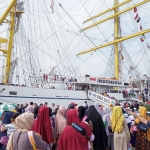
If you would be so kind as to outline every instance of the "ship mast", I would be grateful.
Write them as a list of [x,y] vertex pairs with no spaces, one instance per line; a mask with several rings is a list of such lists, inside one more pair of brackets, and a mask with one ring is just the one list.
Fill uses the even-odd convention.
[[[9,82],[9,77],[11,66],[11,59],[13,47],[13,43],[15,31],[15,18],[18,12],[19,13],[24,13],[20,11],[16,11],[16,8],[17,0],[12,0],[10,4],[7,8],[4,13],[0,18],[0,24],[4,23],[8,23],[9,25],[9,39],[7,40],[7,39],[5,40],[8,41],[9,42],[6,42],[7,44],[7,49],[1,49],[0,47],[0,51],[4,53],[6,57],[6,61],[5,70],[3,83],[6,84]],[[5,18],[9,15],[10,16],[10,20],[9,20]],[[5,43],[3,41],[1,42],[1,43]]]
[[[118,52],[119,48],[119,44],[117,43],[115,43],[115,51],[114,49],[115,55],[114,53],[115,61],[115,76],[116,80],[119,80],[119,50]],[[117,40],[119,37],[119,18],[117,15],[114,19],[114,40]],[[114,0],[114,6],[117,6],[118,4],[118,0]],[[114,13],[118,13],[118,7],[114,9]]]
[[113,7],[106,10],[105,11],[98,14],[90,18],[83,22],[85,23],[101,16],[113,10],[114,10],[114,14],[102,20],[95,22],[92,24],[82,29],[81,32],[89,29],[98,25],[111,19],[113,19],[115,20],[114,27],[114,41],[109,42],[84,51],[80,52],[77,56],[91,52],[95,51],[101,48],[108,47],[106,46],[114,45],[115,49],[114,51],[115,55],[114,57],[115,61],[114,65],[115,69],[115,77],[118,81],[119,79],[119,42],[120,42],[136,37],[146,33],[150,32],[150,29],[140,31],[140,32],[124,37],[119,37],[119,17],[120,15],[133,9],[150,1],[148,0],[144,0],[138,3],[123,10],[119,12],[118,9],[121,6],[131,1],[132,0],[126,0],[120,3],[118,1],[120,0],[114,0],[114,5]]

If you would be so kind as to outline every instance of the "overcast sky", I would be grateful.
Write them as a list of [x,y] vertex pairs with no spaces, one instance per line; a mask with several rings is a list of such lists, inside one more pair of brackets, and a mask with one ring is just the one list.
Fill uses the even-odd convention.
[[[22,16],[20,22],[19,31],[16,33],[14,45],[14,52],[13,59],[19,56],[19,67],[17,68],[19,76],[24,76],[22,75],[23,69],[27,74],[26,79],[31,71],[29,66],[33,66],[34,70],[43,70],[43,72],[48,73],[52,67],[57,66],[57,72],[62,72],[59,74],[72,75],[82,75],[89,74],[93,76],[104,76],[104,73],[108,64],[110,64],[110,54],[113,48],[113,45],[99,50],[93,53],[90,53],[77,57],[76,54],[84,50],[103,44],[107,41],[113,41],[113,24],[114,20],[113,19],[88,30],[83,33],[79,32],[81,28],[85,27],[108,16],[113,14],[113,11],[96,19],[84,24],[83,23],[86,19],[113,6],[113,0],[72,0],[74,1],[66,0],[60,0],[58,1],[54,0],[53,13],[50,7],[51,3],[51,0],[39,0],[35,1],[31,0],[25,0],[24,3],[25,12]],[[150,45],[150,33],[146,34],[146,42],[141,43],[140,38],[141,37],[137,37],[124,42],[124,44],[135,66],[137,66],[141,74],[146,74],[150,73],[150,71],[148,68],[148,64],[150,64],[150,50],[147,49],[146,44],[149,43]],[[131,10],[130,12],[121,15],[120,22],[121,29],[123,37],[139,31],[139,25],[141,24],[144,30],[150,28],[150,2],[146,4],[138,7],[138,13],[141,18],[141,22],[138,25],[134,20],[135,13]],[[3,7],[7,6],[10,1],[11,0],[0,0],[0,14],[1,16],[5,9]],[[142,0],[132,0],[132,3],[130,3],[121,7],[120,10],[122,10],[141,1]],[[129,67],[125,68],[123,65],[124,73],[123,73],[126,78],[129,76],[127,73]],[[8,26],[4,24],[4,25],[0,27],[0,34]],[[7,36],[6,31],[0,35],[3,37]],[[60,2],[65,10],[62,9],[58,4]],[[128,61],[128,58],[125,58],[123,62]],[[86,36],[90,36],[90,40],[86,37]],[[0,58],[3,59],[2,55]],[[2,60],[1,63],[2,66]]]

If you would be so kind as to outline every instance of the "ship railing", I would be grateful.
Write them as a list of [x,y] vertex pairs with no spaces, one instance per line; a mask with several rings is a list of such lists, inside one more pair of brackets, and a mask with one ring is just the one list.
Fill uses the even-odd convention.
[[90,90],[88,90],[88,98],[92,100],[93,101],[99,102],[100,104],[106,106],[115,105],[116,101],[115,100],[108,97],[106,97],[100,94]]
[[132,97],[131,100],[136,101],[142,103],[140,102],[144,102],[143,101]]

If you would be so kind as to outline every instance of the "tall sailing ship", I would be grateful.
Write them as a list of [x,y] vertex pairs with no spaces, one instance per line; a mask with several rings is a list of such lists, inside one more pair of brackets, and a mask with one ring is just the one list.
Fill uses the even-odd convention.
[[[150,78],[149,79],[150,69],[150,53],[149,32],[150,32],[148,19],[150,15],[149,10],[150,0],[115,0],[110,2],[95,0],[96,2],[75,0],[71,7],[69,1],[70,0],[60,3],[54,0],[49,1],[17,0],[10,0],[6,2],[0,1],[1,5],[0,20],[0,34],[1,70],[0,101],[21,104],[27,102],[33,101],[37,103],[42,103],[46,102],[66,105],[73,101],[79,104],[83,104],[87,99],[90,105],[95,101],[99,101],[105,104],[114,103],[114,99],[106,98],[100,94],[106,92],[110,96],[122,101],[122,91],[125,87],[128,90],[141,91],[145,88],[149,88]],[[86,18],[82,25],[80,21]],[[81,51],[86,48],[88,50]]]

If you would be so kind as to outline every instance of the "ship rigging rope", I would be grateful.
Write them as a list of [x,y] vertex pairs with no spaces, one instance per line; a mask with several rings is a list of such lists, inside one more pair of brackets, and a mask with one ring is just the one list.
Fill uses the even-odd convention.
[[[88,43],[83,40],[84,39],[80,37],[86,44],[90,47]],[[89,57],[86,58],[85,61],[93,54],[92,52]],[[83,62],[84,64],[84,61],[79,65],[80,66]],[[70,27],[73,31],[75,29],[73,29]],[[57,14],[59,15],[58,12]],[[103,57],[102,59],[104,60]],[[56,10],[55,11],[56,13]],[[62,19],[63,19],[63,18],[62,17]],[[64,19],[64,21],[65,21],[65,20]],[[87,35],[86,34],[86,36],[87,36]],[[106,38],[106,40],[107,40],[107,39]]]
[[[62,61],[62,57],[58,52],[58,56],[60,60],[61,64],[67,66],[65,65],[70,64],[71,66],[70,70],[74,71],[71,69],[73,69],[71,62],[68,56],[67,55],[65,50],[61,42],[60,43],[60,39],[58,35],[57,34],[56,32],[54,38],[54,39],[57,45],[57,41],[59,43],[60,47],[63,52],[65,56],[66,60],[65,62]],[[52,30],[56,31],[55,26],[52,26],[53,22],[52,18],[51,17],[49,13],[50,18],[50,22],[48,16],[46,13],[46,17],[48,20],[48,22],[52,29]],[[64,75],[66,71],[67,74],[68,69],[64,68],[63,67],[64,71]],[[46,5],[46,1],[44,1],[45,3],[45,8],[47,8]],[[68,75],[71,73],[69,72],[67,75]],[[76,76],[75,73],[74,75]],[[63,39],[62,40],[63,42]],[[58,50],[59,52],[59,49]]]
[[[108,40],[104,34],[103,31],[102,33],[98,26],[97,27],[99,30],[106,40],[107,42]],[[90,17],[90,15],[86,8],[84,7],[86,6],[83,6],[88,13],[89,15]],[[92,55],[94,53],[93,51]],[[82,1],[81,3],[83,4]],[[98,55],[97,52],[96,54]],[[109,58],[108,60],[110,61]],[[84,34],[85,34],[85,33],[84,32]],[[95,50],[95,52],[96,52],[96,51]],[[101,53],[102,53],[102,52],[101,51]],[[104,54],[103,53],[103,55],[104,55]],[[112,62],[111,61],[111,63],[112,63]]]
[[[101,32],[100,27],[101,26],[95,26],[97,27],[105,39],[107,38],[106,37],[103,32]],[[109,58],[107,58],[109,62],[110,60],[111,62],[115,67],[114,63],[114,61],[113,63],[110,59],[109,61]],[[114,50],[113,46],[109,46],[112,48],[112,52]],[[85,9],[87,12],[89,11],[85,8]],[[93,19],[92,21],[95,23],[95,21]],[[95,51],[97,55],[98,55],[97,51]],[[103,55],[105,54],[100,51]],[[124,65],[122,62],[122,67]],[[114,54],[115,55],[116,55],[115,51]],[[126,76],[124,72],[123,74]],[[80,0],[81,2],[82,4],[82,1]],[[107,8],[108,8],[108,7],[107,6]],[[107,41],[108,40],[106,40],[106,41]],[[106,56],[105,55],[105,57],[106,57]],[[128,69],[127,68],[127,70],[128,70]]]
[[[85,5],[87,1],[86,1],[84,5]],[[59,15],[58,11],[57,14]],[[62,18],[61,15],[60,17]],[[76,61],[75,59],[74,62]],[[99,3],[99,2],[98,1],[98,3]],[[94,9],[93,8],[93,10],[94,10]],[[74,38],[75,38],[75,37],[74,36]]]
[[[45,51],[41,48],[37,46],[33,43],[32,42],[31,40],[31,43],[39,49],[40,50],[41,50],[47,55],[54,60],[59,64],[60,64],[60,62],[50,55]],[[22,37],[24,37],[24,34],[21,34]],[[66,69],[66,66],[62,66],[65,67]],[[70,71],[71,71],[71,70],[70,69]],[[73,72],[72,71],[72,73],[73,73]]]
[[[143,65],[148,72],[149,74],[150,72],[150,70],[148,66],[150,65],[150,59],[144,45],[141,43],[143,49],[147,57],[149,65],[147,65],[147,61],[146,62],[144,58],[144,60],[146,64],[146,65]],[[130,14],[131,19],[133,23],[134,27],[136,30],[137,32],[138,30],[138,28],[133,21],[133,16],[131,12],[129,12]],[[146,17],[149,12],[143,17],[142,16],[142,20],[147,19],[146,18]],[[145,67],[147,66],[148,68]],[[144,18],[145,19],[143,19],[143,18]],[[147,20],[147,22],[148,22],[148,21]],[[143,63],[144,63],[144,62],[143,61]]]
[[[59,14],[58,12],[57,14]],[[60,17],[61,17],[61,16],[60,15]],[[64,60],[65,60],[65,59],[64,58]]]
[[[23,24],[21,23],[20,27],[22,30],[20,30],[19,34],[21,35],[18,36],[18,40],[16,40],[21,42],[17,42],[21,44],[20,47],[23,47],[23,44],[25,46],[25,50],[24,51],[31,49],[29,47],[31,46],[29,44],[31,43],[28,43],[28,38],[27,38],[24,36],[22,36],[22,34],[25,35],[27,33],[23,32],[23,25],[22,27],[21,25]],[[32,68],[32,65],[30,65],[31,67],[30,66],[31,70],[30,72],[28,66],[27,68],[29,73],[28,77],[28,79],[31,74],[32,76],[32,70],[37,68]],[[26,55],[24,57],[27,64],[28,61]],[[28,72],[24,72],[24,67],[23,69],[23,73],[25,74]],[[32,80],[30,80],[32,85],[33,85],[33,84]],[[34,58],[31,56],[33,55],[29,56],[32,57],[34,63]],[[24,41],[20,41],[20,39],[22,40]],[[22,64],[23,66],[23,62],[22,60]],[[37,70],[39,70],[38,68]]]
[[[64,10],[66,14],[68,14],[68,15],[72,20],[78,27],[80,29],[81,29],[78,25],[71,17],[65,9],[63,7],[61,4],[59,4],[62,9]],[[107,63],[107,61],[102,58],[95,50],[91,55],[95,52],[95,53]],[[109,58],[103,53],[104,52],[98,51],[102,53],[105,58],[107,58],[108,61],[110,61]],[[92,41],[90,40],[92,39],[89,39],[87,35],[85,33],[86,32],[83,32],[86,37],[87,36],[87,38],[96,46],[94,42]],[[123,73],[127,78],[129,77],[127,75]],[[114,66],[115,66],[113,62],[111,62]],[[90,46],[89,45],[89,47],[90,47]],[[88,58],[87,57],[87,59],[88,59]]]
[[[35,50],[37,50],[38,51],[38,49],[37,46],[36,46]],[[33,47],[35,47],[35,45],[37,45],[36,41],[35,41],[35,45]],[[63,60],[63,58],[62,58],[62,61],[65,61],[65,60]],[[35,33],[36,31],[32,32]],[[66,67],[67,70],[69,69]],[[34,30],[35,30],[35,27],[34,27]],[[35,35],[32,35],[32,37]],[[30,49],[31,52],[33,49],[32,50]],[[63,64],[61,64],[62,65],[64,66]],[[71,70],[73,69],[70,68]],[[44,52],[42,52],[43,54]],[[33,54],[31,54],[33,56]],[[44,58],[41,58],[44,59]],[[78,66],[79,69],[79,66]],[[71,45],[71,43],[70,44]],[[39,6],[39,5],[38,5]],[[35,14],[34,15],[35,15]],[[40,16],[39,16],[40,17]],[[33,18],[34,18],[34,17]],[[29,23],[30,24],[30,23]],[[40,30],[41,31],[41,30]],[[27,38],[27,37],[26,37]],[[33,45],[33,44],[32,45]],[[72,51],[71,51],[72,52]],[[90,55],[91,56],[91,55]],[[42,57],[43,57],[43,56]],[[54,57],[55,58],[55,57]],[[59,61],[58,62],[59,62]],[[60,64],[60,63],[59,63]]]
[[[88,12],[86,8],[84,9]],[[96,27],[99,29],[99,26]],[[95,23],[94,19],[93,22]],[[81,2],[82,4],[82,1],[80,0]],[[123,63],[122,65],[124,65]],[[104,35],[104,37],[105,37],[105,36]],[[115,55],[116,55],[116,54],[115,53]]]

